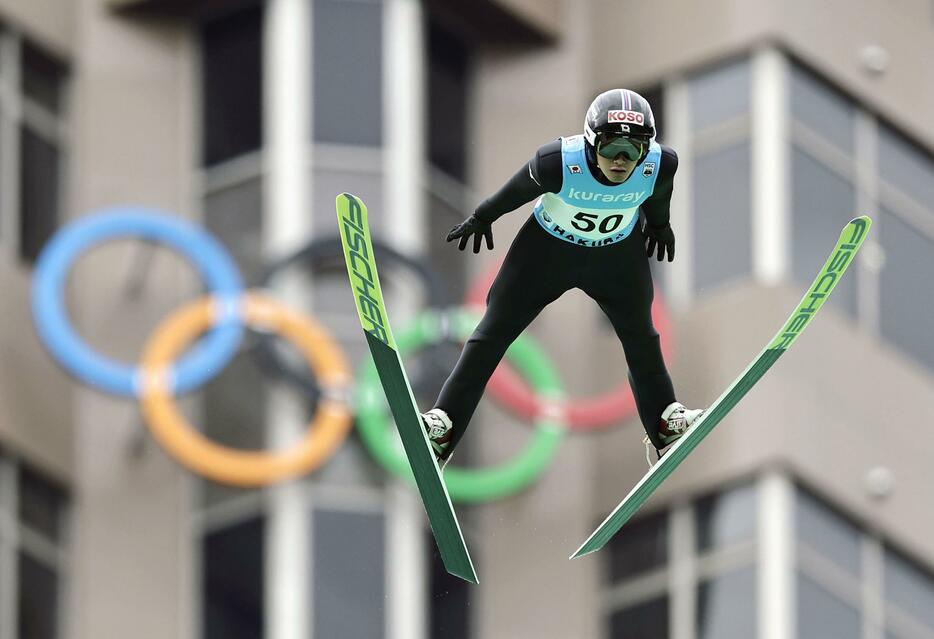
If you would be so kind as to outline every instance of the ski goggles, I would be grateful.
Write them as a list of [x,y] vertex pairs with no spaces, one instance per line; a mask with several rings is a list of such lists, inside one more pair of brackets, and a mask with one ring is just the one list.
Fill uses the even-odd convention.
[[596,149],[598,154],[603,157],[609,159],[613,159],[622,154],[624,158],[630,161],[636,161],[641,158],[648,144],[647,140],[642,140],[635,138],[621,136],[607,137],[599,138]]

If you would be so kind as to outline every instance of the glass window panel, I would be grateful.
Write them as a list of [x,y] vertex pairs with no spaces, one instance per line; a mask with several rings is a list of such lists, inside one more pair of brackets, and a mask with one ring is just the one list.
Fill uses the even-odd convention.
[[666,596],[648,601],[614,612],[611,616],[609,622],[609,639],[665,639],[669,637],[669,601]]
[[[805,286],[810,285],[816,272],[822,267],[827,257],[828,251],[839,236],[840,230],[855,216],[856,196],[854,186],[847,180],[829,169],[800,148],[794,146],[792,153],[792,273],[797,282]],[[828,302],[855,319],[857,311],[857,277],[852,273],[840,281]]]
[[750,484],[698,500],[695,507],[697,538],[697,547],[700,552],[733,544],[751,539],[755,536],[757,515],[755,486]]
[[795,505],[795,524],[798,540],[807,545],[857,578],[860,576],[860,530],[850,522],[808,493],[800,490],[796,492]]
[[626,529],[609,541],[609,578],[611,584],[619,581],[653,569],[666,567],[668,559],[668,541],[669,519],[667,511],[639,518],[626,525]]
[[27,126],[22,126],[20,144],[20,255],[27,263],[32,263],[47,240],[54,232],[58,223],[60,164],[59,151],[57,147],[36,134]]
[[27,41],[23,41],[21,53],[21,63],[22,87],[24,95],[56,114],[60,112],[61,107],[63,82],[66,72],[64,64]]
[[746,639],[756,636],[757,626],[757,598],[756,571],[752,566],[717,576],[700,584],[698,592],[697,613],[697,639]]
[[691,127],[695,132],[710,126],[723,123],[733,118],[747,114],[750,108],[750,67],[747,60],[740,60],[698,74],[692,77],[689,82],[691,117]]
[[843,601],[809,578],[799,573],[797,581],[797,639],[852,639],[861,635],[861,620],[859,610],[852,605]]
[[931,210],[934,204],[934,159],[893,129],[884,125],[879,125],[879,174],[885,180],[911,197],[919,204]]
[[695,158],[693,191],[694,265],[693,273],[696,289],[701,292],[726,282],[748,276],[752,272],[751,251],[751,163],[749,142],[745,141],[738,145],[707,153]]
[[467,173],[467,115],[470,61],[470,47],[457,36],[430,19],[428,43],[429,51],[427,74],[428,87],[428,126],[426,130],[430,163],[461,181],[465,181]]
[[[348,166],[340,168],[316,168],[309,177],[312,182],[312,192],[313,224],[316,234],[338,233],[337,219],[334,213],[336,194],[346,191],[350,191],[362,199],[370,211],[380,211],[384,214],[370,216],[369,221],[373,237],[384,238],[391,223],[392,203],[384,200],[383,174],[381,170],[382,160],[380,154],[372,150],[354,149],[349,153]],[[379,171],[361,171],[357,165],[361,163],[376,163],[369,168],[375,168]]]
[[61,537],[61,524],[65,499],[65,493],[59,486],[43,478],[34,472],[20,465],[19,470],[18,486],[19,518],[26,525],[45,536],[53,542],[58,542]]
[[18,632],[17,636],[21,639],[53,639],[57,638],[59,594],[59,579],[54,571],[24,553],[19,554]]
[[429,637],[449,639],[469,639],[473,638],[471,620],[471,584],[448,573],[430,531],[426,533],[425,547],[431,555],[427,562],[430,568],[430,590]]
[[262,7],[256,7],[204,23],[201,27],[202,61],[202,79],[203,163],[208,166],[260,148],[262,144],[262,103],[263,99],[262,62]]
[[264,635],[264,544],[265,538],[264,521],[258,518],[239,523],[206,535],[202,543],[203,596],[203,639],[261,639]]
[[791,72],[791,96],[793,117],[807,126],[811,130],[849,154],[853,152],[856,108],[854,104],[841,94],[813,74],[799,66],[794,65]]
[[929,291],[934,280],[934,241],[923,235],[887,209],[880,211],[877,238],[886,253],[885,265],[880,274],[879,290],[880,300],[880,327],[882,334],[900,347],[908,354],[934,369],[934,341],[930,337],[931,320],[934,316],[934,296],[919,293]]
[[314,94],[313,123],[314,139],[321,142],[375,146],[382,144],[382,4],[377,2],[349,2],[342,0],[313,0],[313,90]]
[[385,611],[384,518],[382,514],[337,511],[320,508],[314,510],[313,561],[312,565],[314,609],[313,621],[315,637],[363,637],[378,639],[384,636],[385,624]]
[[885,565],[884,574],[885,594],[887,601],[898,606],[928,628],[934,631],[934,576],[926,572],[906,557],[887,548],[885,555]]
[[204,224],[223,244],[229,250],[247,283],[252,285],[258,284],[266,267],[263,254],[262,242],[263,222],[263,182],[259,177],[223,189],[214,191],[207,195],[204,206]]

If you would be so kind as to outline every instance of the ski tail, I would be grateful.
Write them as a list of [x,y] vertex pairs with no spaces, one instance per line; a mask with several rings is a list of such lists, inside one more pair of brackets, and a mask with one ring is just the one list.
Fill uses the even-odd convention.
[[869,216],[860,216],[850,221],[844,228],[834,249],[799,304],[778,333],[730,386],[707,410],[691,428],[640,481],[581,546],[571,555],[571,559],[597,551],[604,546],[633,515],[658,487],[703,439],[730,411],[794,342],[811,321],[839,282],[866,238],[871,225]]
[[365,205],[360,199],[347,192],[336,197],[336,208],[347,269],[361,325],[398,431],[442,559],[448,572],[472,583],[479,582],[448,492],[442,480],[391,330],[377,270]]

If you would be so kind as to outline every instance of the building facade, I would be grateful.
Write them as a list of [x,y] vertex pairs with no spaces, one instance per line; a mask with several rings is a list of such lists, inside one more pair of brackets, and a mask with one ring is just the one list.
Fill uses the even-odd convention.
[[[73,2],[0,0],[0,383],[0,639],[134,637],[227,638],[748,638],[924,639],[934,636],[934,516],[929,497],[934,438],[923,417],[934,396],[934,304],[927,293],[934,268],[934,82],[924,63],[934,48],[934,9],[922,0],[898,3],[654,2],[483,0],[468,5],[444,0],[77,0]],[[182,468],[150,438],[136,403],[79,385],[54,365],[31,326],[29,288],[36,257],[56,227],[115,205],[145,205],[203,225],[228,247],[248,285],[263,287],[322,321],[357,368],[365,354],[342,269],[326,253],[336,233],[333,197],[350,190],[367,201],[377,235],[398,252],[425,260],[442,291],[426,294],[418,271],[392,270],[388,290],[396,326],[415,320],[427,306],[455,306],[473,281],[495,266],[531,209],[525,206],[496,222],[493,254],[458,253],[441,238],[548,140],[577,133],[592,95],[620,85],[640,90],[655,107],[660,137],[680,158],[672,209],[678,259],[652,267],[671,322],[671,370],[680,401],[693,407],[711,403],[773,335],[810,282],[846,221],[864,212],[874,218],[872,236],[817,322],[603,551],[569,563],[567,557],[645,471],[639,421],[629,414],[598,430],[567,433],[549,467],[525,490],[499,500],[457,506],[482,584],[472,587],[444,574],[411,486],[380,466],[356,432],[323,467],[294,482],[243,490],[203,480]],[[164,316],[202,291],[196,272],[178,256],[145,243],[121,240],[88,253],[69,276],[68,309],[83,338],[107,355],[132,363]],[[277,448],[296,440],[313,414],[313,401],[253,357],[269,337],[250,333],[237,357],[214,381],[182,400],[183,410],[212,440],[236,448]],[[596,305],[574,290],[546,310],[530,327],[572,397],[589,397],[626,382],[624,353]],[[525,449],[535,428],[486,398],[454,463],[470,468],[496,467]],[[407,359],[420,404],[431,403],[457,356],[457,345],[442,343]],[[294,363],[294,353],[278,342],[279,360]]]

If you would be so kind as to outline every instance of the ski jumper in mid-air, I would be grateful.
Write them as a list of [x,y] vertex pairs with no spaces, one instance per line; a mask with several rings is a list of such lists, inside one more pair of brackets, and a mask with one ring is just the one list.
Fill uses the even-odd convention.
[[534,211],[516,236],[489,291],[485,315],[465,345],[433,408],[421,415],[439,463],[446,464],[463,435],[489,379],[510,345],[544,308],[570,289],[579,288],[605,312],[622,344],[629,369],[629,378],[646,436],[647,457],[653,446],[658,457],[696,421],[704,410],[689,410],[677,401],[651,317],[653,289],[648,257],[674,260],[675,240],[669,221],[669,207],[678,160],[675,151],[657,143],[654,117],[647,99],[628,89],[614,89],[598,95],[586,112],[583,135],[560,138],[543,146],[502,188],[479,205],[474,214],[450,231],[446,241],[459,240],[458,248],[463,251],[473,237],[473,252],[479,253],[483,239],[493,249],[491,224],[503,215],[535,199]]

